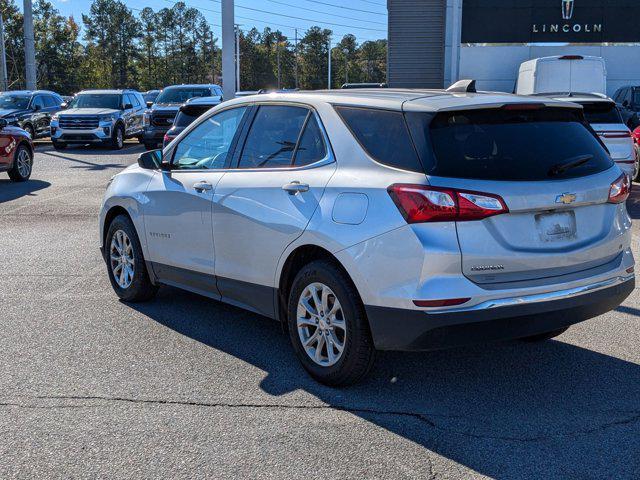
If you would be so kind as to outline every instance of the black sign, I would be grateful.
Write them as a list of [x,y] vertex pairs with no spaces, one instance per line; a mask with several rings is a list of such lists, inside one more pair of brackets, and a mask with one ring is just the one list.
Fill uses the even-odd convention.
[[462,31],[462,43],[521,43],[554,42],[590,43],[617,42],[640,42],[640,0],[463,0]]

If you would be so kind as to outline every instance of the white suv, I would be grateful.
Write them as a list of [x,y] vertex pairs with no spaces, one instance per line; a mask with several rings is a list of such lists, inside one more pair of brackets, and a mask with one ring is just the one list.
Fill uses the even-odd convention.
[[564,94],[543,94],[556,100],[577,103],[583,107],[585,117],[601,139],[609,151],[612,158],[624,172],[634,179],[638,176],[640,158],[638,157],[631,131],[625,124],[615,102],[605,95],[596,93],[568,93]]
[[190,125],[165,150],[143,153],[138,163],[115,176],[107,190],[100,216],[100,239],[111,282],[117,295],[126,302],[152,299],[159,284],[173,285],[286,322],[294,349],[306,370],[321,382],[339,386],[357,381],[371,368],[375,350],[427,350],[493,340],[516,339],[542,340],[561,334],[568,326],[616,308],[634,289],[634,261],[631,249],[631,222],[625,206],[630,181],[612,161],[575,104],[544,99],[469,92],[471,86],[450,91],[374,90],[271,94],[226,101]]

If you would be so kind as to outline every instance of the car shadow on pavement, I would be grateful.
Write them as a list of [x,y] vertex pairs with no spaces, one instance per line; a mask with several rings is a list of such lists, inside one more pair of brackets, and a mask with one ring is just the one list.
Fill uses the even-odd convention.
[[[476,471],[494,478],[541,478],[560,477],[621,478],[640,469],[640,367],[636,364],[563,342],[562,338],[537,344],[515,342],[436,352],[416,353],[380,352],[370,377],[361,384],[345,389],[334,389],[323,386],[310,379],[299,364],[279,324],[227,305],[171,288],[162,288],[155,301],[129,306],[170,329],[257,367],[267,374],[259,385],[264,392],[275,397],[272,403],[290,404],[291,400],[277,399],[290,392],[304,390],[329,407],[350,413]],[[412,459],[395,459],[410,471]]]
[[48,182],[39,180],[29,180],[25,182],[12,182],[11,180],[2,178],[4,179],[0,179],[0,203],[11,201],[22,197],[31,195],[35,192],[49,187],[52,185]]
[[[78,164],[70,167],[74,169],[83,169],[91,171],[99,171],[117,168],[125,168],[131,163],[127,159],[123,159],[122,163],[105,163],[93,162],[71,157],[71,156],[58,153],[54,150],[42,151],[38,153],[54,157],[67,161]],[[127,153],[121,151],[120,155],[124,155]]]

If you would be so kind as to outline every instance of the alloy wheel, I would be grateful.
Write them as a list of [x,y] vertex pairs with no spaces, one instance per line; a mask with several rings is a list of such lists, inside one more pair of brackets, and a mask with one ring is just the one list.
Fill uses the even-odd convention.
[[23,178],[27,178],[31,174],[32,164],[32,160],[30,155],[28,151],[23,147],[18,153],[17,162],[17,166],[19,174]]
[[315,282],[306,287],[301,294],[297,305],[297,328],[299,337],[303,347],[308,356],[317,364],[324,367],[332,366],[340,360],[344,351],[347,337],[347,329],[343,311],[337,296],[326,284]]
[[109,253],[110,257],[110,264],[113,276],[119,287],[123,289],[130,287],[133,281],[135,270],[135,262],[132,242],[126,233],[122,230],[117,230],[112,236]]
[[122,148],[124,143],[123,134],[122,129],[118,128],[116,134],[116,140],[118,148]]

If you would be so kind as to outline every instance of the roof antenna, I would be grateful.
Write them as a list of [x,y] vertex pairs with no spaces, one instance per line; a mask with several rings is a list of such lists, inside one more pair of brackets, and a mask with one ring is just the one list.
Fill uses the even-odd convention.
[[448,92],[455,93],[477,93],[476,86],[476,80],[466,79],[458,81],[445,90]]

